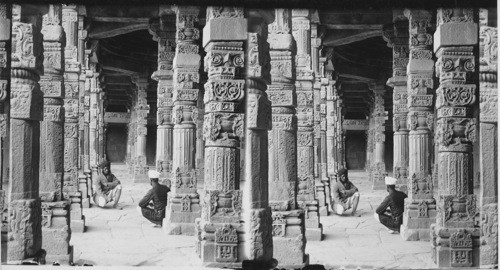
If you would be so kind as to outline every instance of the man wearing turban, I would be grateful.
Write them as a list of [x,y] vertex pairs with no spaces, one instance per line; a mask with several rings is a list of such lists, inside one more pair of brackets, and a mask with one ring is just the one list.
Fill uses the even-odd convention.
[[[166,186],[159,184],[160,173],[154,170],[150,170],[148,173],[148,177],[150,178],[150,182],[152,187],[147,193],[141,200],[138,205],[137,209],[144,217],[157,226],[162,226],[162,222],[165,215],[165,210],[167,203],[169,188]],[[151,201],[153,208],[149,207]]]
[[105,207],[109,203],[113,203],[114,209],[118,204],[121,194],[122,187],[120,181],[111,172],[110,167],[110,163],[107,161],[103,161],[99,166],[101,170],[101,174],[98,176],[96,184],[96,191],[94,195],[94,202],[100,207]]
[[358,189],[353,183],[349,181],[348,176],[347,169],[343,168],[337,172],[338,180],[332,187],[332,193],[335,206],[334,205],[334,210],[337,215],[343,215],[345,211],[352,208],[351,216],[359,216],[356,211],[359,201],[360,193],[359,195]]
[[396,178],[385,176],[385,183],[389,194],[379,206],[376,210],[376,212],[374,215],[375,219],[385,226],[387,227],[389,233],[394,234],[399,233],[402,222],[403,217],[404,205],[404,199],[408,197],[405,193],[396,190],[395,187],[397,179]]

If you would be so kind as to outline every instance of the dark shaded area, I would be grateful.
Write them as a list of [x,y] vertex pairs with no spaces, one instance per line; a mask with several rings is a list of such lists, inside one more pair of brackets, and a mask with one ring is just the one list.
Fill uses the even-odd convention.
[[157,130],[157,126],[155,125],[149,125],[147,126],[146,145],[146,159],[147,165],[153,166],[155,165],[156,153],[156,148]]
[[125,162],[127,147],[127,136],[128,132],[127,129],[126,124],[109,124],[107,128],[106,152],[109,162],[123,163]]
[[345,142],[345,147],[346,165],[348,170],[362,170],[365,168],[366,158],[367,153],[366,152],[367,143],[366,138],[365,131],[361,130],[362,131],[356,130],[347,130],[345,137],[346,141]]

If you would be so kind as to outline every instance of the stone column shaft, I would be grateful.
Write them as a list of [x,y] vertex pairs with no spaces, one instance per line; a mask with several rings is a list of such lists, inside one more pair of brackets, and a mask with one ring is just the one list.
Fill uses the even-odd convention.
[[12,44],[11,64],[10,111],[10,143],[9,162],[10,166],[9,185],[9,224],[7,258],[8,264],[19,264],[26,259],[36,257],[43,259],[44,252],[41,248],[42,243],[41,210],[41,203],[39,195],[40,122],[43,118],[43,94],[40,90],[39,81],[39,75],[42,69],[42,36],[40,32],[40,25],[20,22],[25,19],[20,5],[13,5]]
[[82,194],[79,190],[78,167],[78,162],[79,156],[78,149],[78,141],[79,129],[78,125],[79,107],[79,86],[80,64],[78,60],[77,48],[78,44],[78,14],[76,5],[63,5],[62,12],[62,24],[66,38],[64,54],[64,111],[65,115],[64,130],[64,164],[63,193],[65,198],[71,201],[71,228],[72,232],[83,232],[85,227],[85,221],[82,212]]
[[[493,268],[498,267],[498,172],[497,164],[498,160],[498,90],[497,75],[498,65],[496,55],[498,48],[498,28],[488,27],[487,20],[480,24],[480,41],[479,92],[480,127],[479,131],[480,157],[480,185],[481,209],[480,207],[481,227],[480,266],[486,268]],[[488,17],[488,10],[480,10],[480,20]]]
[[315,194],[319,202],[319,213],[322,217],[328,215],[328,210],[329,206],[327,198],[329,193],[329,183],[326,171],[327,167],[326,166],[326,90],[321,88],[321,79],[324,74],[321,74],[319,68],[320,62],[319,47],[321,44],[321,39],[317,37],[318,35],[318,24],[314,23],[311,23],[311,52],[312,70],[315,76],[313,89],[314,103],[314,151],[315,155],[314,160]]
[[434,125],[434,117],[432,109],[434,87],[433,78],[434,64],[432,50],[433,39],[432,34],[431,12],[424,10],[405,10],[404,14],[409,20],[409,61],[407,69],[408,83],[408,102],[407,127],[409,131],[408,197],[405,201],[405,209],[401,231],[403,239],[412,241],[419,240],[429,240],[430,235],[429,228],[431,223],[435,221],[436,213],[435,201],[433,197],[433,191],[430,161],[432,142],[431,132]]
[[[271,102],[267,99],[266,88],[266,83],[270,83],[268,45],[264,37],[268,32],[263,27],[263,35],[256,33],[248,33],[246,52],[247,59],[255,59],[247,63],[246,70],[246,98],[245,153],[245,160],[258,162],[245,162],[245,179],[247,179],[243,195],[243,217],[247,225],[245,229],[245,252],[248,260],[254,264],[253,269],[268,269],[273,268],[275,264],[273,260],[272,221],[271,209],[269,205],[268,178],[268,132],[271,128]],[[249,265],[248,270],[253,268]],[[255,267],[260,263],[260,267]]]
[[[247,39],[247,21],[244,17],[243,9],[236,7],[208,7],[206,15],[207,22],[203,30],[203,43],[206,53],[204,70],[208,73],[208,79],[204,86],[205,90],[204,100],[205,106],[204,124],[205,148],[205,188],[200,196],[202,201],[201,219],[197,220],[196,230],[197,238],[197,250],[204,266],[238,268],[242,267],[242,262],[245,258],[244,251],[244,237],[245,228],[241,222],[242,200],[242,192],[240,188],[240,143],[244,138],[244,116],[241,112],[241,103],[245,95],[244,66],[245,68],[244,43]],[[199,32],[194,23],[198,17],[198,9],[193,7],[177,7],[177,35],[178,45],[182,44],[181,40],[189,40],[196,41],[199,37]],[[191,44],[184,45],[192,52],[196,52],[197,45]]]
[[[11,55],[11,28],[12,6],[9,4],[0,4],[1,15],[0,20],[0,100],[0,190],[3,182],[8,181],[9,143],[8,145],[9,137],[9,115],[10,75],[11,65],[10,61]],[[0,208],[1,211],[4,208]]]
[[295,83],[297,96],[297,124],[298,128],[297,133],[297,175],[298,179],[297,200],[299,205],[305,212],[306,238],[310,241],[320,241],[322,238],[322,227],[318,213],[319,203],[315,196],[314,164],[315,166],[314,143],[315,138],[314,130],[315,114],[319,115],[319,111],[315,113],[314,102],[315,98],[313,89],[314,75],[311,66],[311,42],[309,10],[292,9],[292,32],[297,48],[297,52],[295,60],[296,74],[296,79]]
[[372,185],[372,189],[385,189],[385,162],[384,158],[385,150],[385,125],[386,117],[384,105],[384,99],[383,97],[385,90],[383,85],[373,84],[375,85],[370,85],[370,89],[372,90],[374,94],[373,107],[371,117],[373,120],[373,152],[371,168],[371,173],[370,173]]
[[[172,181],[171,203],[167,207],[164,223],[164,231],[168,234],[180,234],[191,235],[195,234],[195,219],[201,216],[200,197],[197,191],[197,177],[195,168],[196,138],[198,115],[197,102],[199,98],[200,76],[199,72],[201,61],[198,42],[201,35],[185,35],[198,19],[199,9],[191,7],[189,11],[183,8],[176,9],[177,19],[176,24],[177,28],[176,53],[173,63],[174,74],[173,79],[173,105],[172,121],[174,125],[173,132]],[[210,61],[208,55],[205,61]]]
[[147,91],[148,82],[146,78],[140,77],[134,77],[132,82],[136,85],[137,93],[135,97],[135,103],[134,108],[136,119],[136,125],[135,127],[136,131],[135,136],[136,134],[135,145],[135,154],[133,157],[134,163],[133,168],[133,182],[147,182],[149,179],[147,175],[148,171],[148,167],[146,163],[146,147],[147,125],[147,116],[149,112],[149,106],[147,103]]
[[[72,248],[69,244],[71,232],[69,225],[70,215],[69,211],[70,201],[63,201],[63,183],[64,161],[64,116],[63,99],[64,95],[63,80],[63,48],[62,48],[64,33],[61,23],[62,17],[62,5],[49,5],[49,13],[43,16],[43,24],[42,28],[44,52],[44,74],[41,78],[40,87],[43,93],[44,109],[43,121],[41,125],[40,148],[40,197],[42,201],[42,221],[43,247],[47,254],[46,259],[48,263],[56,262],[68,264],[72,262]],[[64,208],[64,214],[59,216],[57,222],[51,223],[51,213],[58,208]]]
[[389,25],[384,31],[384,39],[388,42],[388,46],[393,48],[393,76],[387,81],[387,85],[393,88],[393,129],[394,133],[393,142],[393,170],[394,176],[397,180],[396,187],[407,194],[407,188],[409,153],[409,131],[407,127],[407,121],[408,107],[407,102],[408,98],[407,83],[407,67],[409,59],[409,50],[408,21],[399,16],[399,14],[394,14],[394,23]]
[[298,186],[297,169],[297,118],[295,109],[297,102],[293,68],[295,64],[293,45],[291,10],[283,9],[275,9],[275,22],[268,26],[271,62],[271,83],[268,87],[267,93],[272,105],[272,129],[269,139],[269,203],[273,212],[273,256],[279,261],[279,267],[290,268],[302,267],[308,264],[308,257],[305,253],[305,225],[303,221],[304,211],[297,207],[297,190]]
[[[436,100],[437,120],[435,140],[438,153],[438,179],[439,185],[437,203],[438,212],[435,224],[431,225],[432,235],[432,253],[435,263],[440,267],[479,267],[479,260],[480,230],[475,227],[476,197],[473,193],[473,145],[477,139],[477,118],[473,116],[472,110],[475,104],[478,79],[476,60],[477,54],[478,34],[477,13],[472,9],[437,9],[437,27],[434,37],[434,49],[437,58],[436,69],[436,75],[439,79],[439,86],[436,92]],[[447,33],[461,33],[451,36]]]

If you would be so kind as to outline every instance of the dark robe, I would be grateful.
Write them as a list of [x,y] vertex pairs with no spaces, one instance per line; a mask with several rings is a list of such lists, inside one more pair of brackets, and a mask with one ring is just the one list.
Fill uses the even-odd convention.
[[[165,209],[167,204],[168,194],[170,190],[168,187],[160,184],[154,184],[153,187],[147,193],[139,203],[143,216],[150,221],[158,225],[162,225],[163,218],[165,217]],[[153,210],[148,206],[151,201],[153,202]]]
[[[408,197],[406,194],[400,191],[395,190],[391,190],[389,194],[379,206],[376,210],[376,212],[379,216],[380,222],[389,229],[395,231],[399,232],[402,221],[404,209],[404,199]],[[390,208],[390,215],[385,212]]]

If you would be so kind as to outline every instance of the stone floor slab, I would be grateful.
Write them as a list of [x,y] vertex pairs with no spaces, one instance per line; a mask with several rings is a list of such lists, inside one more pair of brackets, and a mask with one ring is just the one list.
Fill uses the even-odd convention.
[[[162,229],[153,227],[153,224],[143,218],[136,210],[137,203],[151,186],[147,183],[133,183],[124,165],[112,164],[112,170],[122,183],[123,191],[119,209],[102,209],[94,206],[83,210],[86,217],[87,232],[80,234],[72,234],[71,244],[75,247],[74,259],[76,264],[88,263],[107,269],[122,269],[123,266],[130,267],[173,269],[204,269],[195,252],[195,240],[194,236],[165,235]],[[381,268],[385,269],[436,268],[430,258],[430,242],[405,242],[400,235],[388,234],[385,228],[374,220],[373,211],[388,193],[384,190],[372,191],[366,172],[349,172],[349,177],[360,190],[361,200],[358,211],[360,217],[330,215],[321,217],[324,236],[323,241],[307,241],[306,251],[310,256],[310,264],[323,264],[326,268],[365,269]]]

